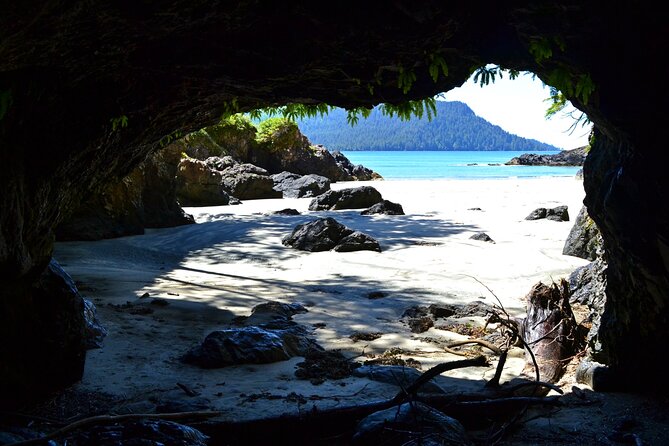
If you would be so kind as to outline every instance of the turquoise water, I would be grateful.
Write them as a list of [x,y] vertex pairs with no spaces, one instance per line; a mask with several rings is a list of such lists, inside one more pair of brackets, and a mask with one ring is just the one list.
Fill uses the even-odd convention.
[[[503,163],[526,152],[504,151],[371,151],[341,151],[354,164],[360,164],[377,172],[386,179],[470,179],[523,178],[553,176],[574,176],[580,167],[518,166],[507,166]],[[540,154],[552,154],[557,152],[545,151]]]

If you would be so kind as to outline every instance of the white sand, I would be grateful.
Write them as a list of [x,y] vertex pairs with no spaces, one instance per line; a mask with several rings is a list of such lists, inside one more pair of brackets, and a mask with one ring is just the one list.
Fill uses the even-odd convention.
[[[327,349],[340,349],[351,358],[364,352],[377,354],[392,346],[417,351],[412,356],[427,366],[456,358],[417,338],[428,336],[453,340],[463,336],[434,328],[417,336],[398,320],[407,307],[435,303],[466,303],[481,300],[492,305],[496,301],[479,281],[494,291],[512,315],[521,316],[525,311],[522,299],[536,281],[548,282],[564,277],[587,261],[560,253],[584,198],[582,183],[572,178],[544,178],[540,179],[397,181],[334,184],[335,189],[371,184],[387,199],[403,205],[406,216],[361,216],[358,211],[307,212],[310,199],[249,200],[238,206],[189,208],[199,225],[148,231],[146,235],[94,242],[58,243],[54,256],[82,287],[82,293],[97,303],[102,323],[110,330],[102,349],[89,351],[84,379],[77,387],[85,391],[100,391],[122,396],[131,410],[141,410],[145,400],[183,394],[175,383],[187,384],[231,418],[253,418],[312,408],[376,400],[394,395],[396,387],[359,378],[330,381],[318,386],[294,378],[295,365],[303,358],[267,365],[245,365],[205,371],[179,362],[177,358],[214,329],[225,328],[234,316],[248,315],[253,306],[268,301],[301,302],[310,310],[294,317],[301,324],[325,323],[327,327],[313,331],[318,342]],[[283,246],[280,241],[295,225],[329,214],[348,227],[370,234],[379,241],[383,252],[315,253],[297,251]],[[149,303],[139,297],[146,293],[172,303],[147,315],[133,315],[105,304]],[[572,222],[523,220],[536,207],[553,207],[567,204]],[[454,371],[447,376],[468,378],[447,383],[455,390],[480,387],[492,369]],[[304,405],[280,399],[261,398],[247,403],[241,395],[264,393],[284,396],[291,392],[327,397]],[[347,337],[356,330],[386,333],[376,341],[355,343]],[[301,216],[268,216],[264,213],[290,207],[303,212]],[[497,242],[493,244],[468,239],[473,233],[484,230]],[[522,358],[510,362],[509,378],[522,366]],[[370,300],[365,296],[372,291],[385,291],[385,298]]]

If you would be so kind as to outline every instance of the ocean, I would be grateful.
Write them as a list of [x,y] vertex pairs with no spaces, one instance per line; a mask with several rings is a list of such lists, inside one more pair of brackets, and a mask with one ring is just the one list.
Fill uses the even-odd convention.
[[[399,180],[422,179],[490,179],[546,177],[565,177],[574,176],[581,167],[521,166],[507,166],[503,164],[509,160],[526,152],[506,151],[341,151],[353,164],[360,164],[377,172],[385,179]],[[554,154],[558,151],[542,151],[541,154]]]

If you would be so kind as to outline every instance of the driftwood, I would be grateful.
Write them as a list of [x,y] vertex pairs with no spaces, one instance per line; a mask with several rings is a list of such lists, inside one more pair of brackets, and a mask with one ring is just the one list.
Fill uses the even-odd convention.
[[[522,338],[530,348],[538,365],[540,379],[545,382],[552,383],[557,383],[564,373],[566,360],[574,355],[578,344],[577,333],[577,324],[569,303],[569,285],[563,278],[559,284],[554,283],[549,286],[542,283],[536,283],[526,297],[527,303],[527,316],[521,324]],[[528,375],[532,372],[529,362],[523,373]]]

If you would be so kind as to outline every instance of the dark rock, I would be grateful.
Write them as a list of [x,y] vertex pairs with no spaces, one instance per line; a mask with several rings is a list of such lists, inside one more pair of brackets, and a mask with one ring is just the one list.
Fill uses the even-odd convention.
[[242,322],[246,325],[260,325],[265,324],[271,321],[279,320],[283,320],[287,321],[292,319],[295,314],[307,313],[308,311],[304,306],[298,303],[293,303],[289,304],[277,302],[268,302],[254,306],[251,315]]
[[313,211],[326,210],[356,209],[363,208],[367,208],[383,200],[382,196],[377,190],[370,186],[363,186],[356,188],[352,188],[335,191],[331,190],[313,199],[309,206],[309,210]]
[[419,401],[412,401],[371,414],[358,423],[353,439],[355,444],[400,446],[401,445],[414,446],[423,445],[427,446],[446,445],[471,445],[464,428],[458,421]]
[[409,318],[406,323],[409,325],[411,332],[416,333],[422,333],[429,330],[430,328],[434,326],[434,320],[430,317],[420,317],[416,318]]
[[401,205],[387,200],[384,200],[378,203],[361,212],[361,215],[371,215],[375,214],[394,215],[405,215],[405,214]]
[[528,215],[525,219],[526,220],[535,220],[542,219],[546,218],[547,210],[546,208],[537,208]]
[[428,307],[422,306],[412,306],[403,312],[401,318],[415,318],[428,316],[430,313]]
[[562,253],[564,255],[569,255],[586,259],[591,261],[602,255],[603,251],[603,240],[600,232],[596,224],[589,216],[584,205],[580,211],[565,243]]
[[124,446],[161,446],[165,445],[178,446],[207,446],[209,437],[198,430],[188,426],[165,420],[149,419],[140,419],[111,424],[103,423],[94,425],[82,430],[78,430],[65,436],[66,444],[81,445]]
[[335,160],[338,167],[345,173],[340,180],[352,180],[365,181],[383,179],[380,175],[372,170],[361,165],[353,165],[347,157],[339,151],[336,150],[332,152],[332,156]]
[[291,234],[283,238],[282,243],[293,248],[303,250],[314,252],[331,250],[345,237],[353,233],[354,231],[346,227],[332,218],[328,217],[315,220],[311,222],[299,225],[295,227]]
[[453,316],[456,314],[458,310],[456,306],[450,305],[441,305],[431,304],[428,308],[429,313],[435,318],[445,318]]
[[205,158],[204,162],[207,166],[213,170],[218,171],[222,171],[231,167],[241,164],[236,160],[230,156],[223,156],[221,157],[215,156]]
[[504,164],[509,165],[560,166],[583,166],[587,153],[588,146],[584,146],[579,148],[571,150],[565,150],[559,153],[550,155],[530,154],[524,154],[519,157],[515,157]]
[[283,324],[278,321],[274,324],[267,324],[263,326],[251,326],[215,331],[206,336],[201,345],[194,348],[182,357],[183,362],[195,365],[204,368],[219,368],[231,365],[251,363],[258,364],[282,361],[294,356],[303,356],[310,350],[320,348],[315,342],[307,338],[307,333],[304,328],[295,324]]
[[479,207],[471,207],[473,208],[468,208],[468,210],[475,211],[481,211],[483,210]]
[[225,191],[229,194],[241,200],[257,199],[278,198],[282,196],[281,192],[274,190],[274,182],[266,170],[251,164],[238,164],[227,168],[221,172],[221,183]]
[[583,180],[583,170],[582,168],[578,170],[575,175],[575,179],[579,180]]
[[323,176],[311,174],[307,175],[299,175],[285,171],[271,176],[274,183],[273,189],[282,193],[284,198],[291,198],[314,197],[322,194],[330,189],[330,180]]
[[528,220],[536,220],[545,218],[550,220],[557,221],[569,221],[568,207],[563,205],[564,206],[558,206],[554,208],[549,209],[545,208],[538,208],[531,212],[525,219]]
[[387,293],[386,293],[382,291],[374,291],[367,293],[366,297],[371,300],[378,299],[382,298],[387,297]]
[[547,209],[546,215],[546,219],[556,221],[569,221],[568,207],[564,205],[563,206],[559,206],[551,209]]
[[103,339],[108,334],[107,330],[103,327],[98,319],[95,305],[89,299],[83,299],[84,307],[85,330],[86,328],[85,340],[86,348],[89,349],[101,348]]
[[[405,389],[420,377],[422,373],[414,368],[410,367],[395,365],[363,365],[352,372],[353,376],[369,379],[375,381],[394,385],[399,387]],[[444,394],[446,393],[442,387],[432,381],[429,381],[420,388],[420,393],[433,393]]]
[[84,301],[71,277],[53,259],[34,284],[21,290],[20,297],[7,298],[7,293],[13,291],[4,284],[0,289],[0,315],[10,315],[0,325],[0,407],[17,400],[30,400],[34,397],[74,383],[82,377],[86,352],[86,322],[84,316]]
[[292,216],[301,215],[301,213],[295,209],[291,208],[287,208],[285,209],[284,209],[272,212],[271,216],[272,215],[277,215]]
[[380,252],[380,248],[378,242],[367,234],[358,231],[354,231],[341,224],[331,217],[317,219],[314,221],[296,226],[291,234],[283,238],[282,243],[293,248],[312,252],[325,251],[333,249],[339,252],[348,252],[364,250],[370,250]]
[[487,242],[493,243],[494,244],[495,242],[489,235],[484,232],[478,232],[471,236],[470,239]]
[[347,252],[364,251],[362,250],[381,252],[381,249],[377,240],[366,234],[359,231],[356,231],[342,238],[333,249],[337,252]]

